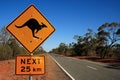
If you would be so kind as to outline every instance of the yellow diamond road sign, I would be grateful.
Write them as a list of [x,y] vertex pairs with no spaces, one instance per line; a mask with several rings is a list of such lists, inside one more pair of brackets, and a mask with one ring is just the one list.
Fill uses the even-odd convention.
[[55,29],[50,23],[41,13],[34,5],[31,5],[13,21],[5,28],[22,44],[29,52],[32,52],[42,44],[55,30]]

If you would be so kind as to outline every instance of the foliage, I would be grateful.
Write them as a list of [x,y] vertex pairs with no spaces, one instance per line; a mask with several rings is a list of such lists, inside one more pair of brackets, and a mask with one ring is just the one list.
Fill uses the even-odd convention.
[[[1,30],[0,37],[0,60],[9,59],[15,58],[17,55],[24,55],[22,54],[27,55],[28,53],[14,38],[9,34],[8,33],[5,28],[4,26]],[[40,47],[33,53],[37,54],[45,52],[45,50],[41,47]]]
[[113,23],[106,23],[102,25],[99,28],[98,26],[98,31],[97,33],[93,32],[93,30],[92,29],[88,29],[88,32],[84,34],[84,36],[75,35],[74,38],[77,42],[76,43],[74,42],[70,43],[69,46],[65,46],[67,45],[64,43],[60,43],[59,47],[52,50],[51,52],[57,53],[59,54],[63,54],[61,53],[65,54],[66,52],[64,51],[66,48],[67,52],[68,53],[66,54],[71,53],[71,55],[76,56],[98,56],[102,58],[115,56],[119,58],[120,58],[120,42],[119,44],[120,40],[120,24],[116,22],[111,22]]
[[106,23],[100,26],[98,29],[99,32],[98,33],[99,37],[105,41],[106,43],[104,45],[105,49],[104,47],[104,52],[102,56],[100,57],[103,58],[107,55],[109,56],[110,51],[116,42],[120,40],[120,31],[119,33],[120,29],[120,24],[115,22],[111,22],[113,23]]
[[46,53],[46,52],[41,45],[40,47],[39,47],[35,50],[34,54],[37,55],[41,53]]
[[120,44],[115,44],[113,48],[115,48],[113,50],[115,54],[114,54],[119,60],[120,58]]
[[50,50],[50,53],[54,53],[63,55],[67,55],[68,47],[65,43],[60,43],[58,48],[54,49],[53,48],[51,52]]
[[12,57],[12,50],[8,44],[4,45],[5,46],[1,45],[0,46],[0,60],[7,59],[13,58]]

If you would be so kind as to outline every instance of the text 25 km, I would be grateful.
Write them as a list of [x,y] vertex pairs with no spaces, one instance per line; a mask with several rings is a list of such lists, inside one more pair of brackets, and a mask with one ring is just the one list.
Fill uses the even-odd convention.
[[43,70],[39,67],[35,67],[37,68],[34,67],[26,66],[21,66],[21,72],[28,72],[32,71],[35,72],[41,72]]
[[31,71],[30,66],[21,66],[21,72],[30,72]]

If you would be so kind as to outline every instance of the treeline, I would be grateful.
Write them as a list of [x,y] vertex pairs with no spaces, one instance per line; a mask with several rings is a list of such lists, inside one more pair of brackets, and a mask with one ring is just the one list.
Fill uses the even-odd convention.
[[59,43],[61,44],[57,47],[59,48],[54,49],[53,48],[50,52],[63,55],[78,56],[99,56],[100,58],[111,57],[116,57],[120,59],[120,23],[114,22],[110,23],[106,23],[102,25],[99,28],[98,26],[98,30],[99,31],[95,32],[91,29],[88,29],[87,34],[86,32],[83,36],[77,35],[75,35],[74,38],[77,42],[76,43],[74,42],[67,44],[63,43]]
[[[0,31],[0,60],[9,59],[15,58],[17,55],[29,55],[29,53],[18,43],[20,42],[17,42],[15,38],[13,38],[6,30],[4,26]],[[36,54],[37,54],[45,52],[43,48],[41,46],[33,53]]]

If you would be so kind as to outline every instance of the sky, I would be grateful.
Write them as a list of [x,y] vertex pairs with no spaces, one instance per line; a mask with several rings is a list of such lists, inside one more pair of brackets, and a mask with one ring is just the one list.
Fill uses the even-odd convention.
[[8,25],[11,22],[18,16],[29,6],[32,4],[40,11],[55,28],[56,30],[42,45],[42,46],[46,51],[50,51],[52,49],[58,47],[61,42],[67,44],[71,43],[76,41],[73,39],[74,35],[78,35],[82,36],[86,33],[88,28],[92,29],[95,32],[97,32],[98,27],[107,22],[119,22],[120,24],[120,0],[0,0],[0,28],[1,28]]

